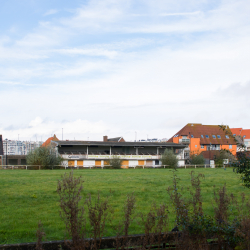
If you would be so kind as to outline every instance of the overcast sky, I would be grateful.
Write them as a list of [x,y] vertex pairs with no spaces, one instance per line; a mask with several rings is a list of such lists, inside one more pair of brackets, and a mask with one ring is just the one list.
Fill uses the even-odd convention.
[[45,140],[54,133],[61,139],[63,130],[63,139],[90,140],[102,140],[102,135],[115,136],[123,136],[125,140],[156,138],[169,138],[188,123],[221,124],[237,127],[250,128],[250,17],[250,0],[80,0],[1,0],[0,15],[0,92],[1,108],[0,131],[4,138],[26,140]]

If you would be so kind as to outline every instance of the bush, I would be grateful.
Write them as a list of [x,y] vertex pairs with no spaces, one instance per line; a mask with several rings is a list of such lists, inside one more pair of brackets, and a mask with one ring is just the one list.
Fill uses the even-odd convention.
[[216,155],[215,164],[217,164],[223,166],[223,163],[224,159],[228,159],[230,163],[234,162],[235,160],[235,158],[230,151],[226,150],[220,150],[219,154]]
[[203,155],[199,154],[201,155],[196,155],[194,154],[190,156],[191,160],[190,163],[193,165],[201,165],[205,163],[205,159],[204,159]]
[[176,156],[172,150],[166,149],[163,154],[161,158],[162,164],[163,165],[167,165],[168,168],[176,168],[178,164],[178,160]]
[[50,147],[40,147],[28,153],[26,157],[27,165],[35,165],[40,166],[44,169],[51,169],[58,165],[60,165],[63,159],[62,158],[62,157],[56,155],[56,153],[54,149]]
[[115,169],[120,169],[121,168],[122,160],[117,156],[113,156],[113,158],[109,160],[109,165],[111,165],[110,168]]
[[235,172],[241,175],[241,179],[245,187],[250,188],[250,157],[248,156],[246,151],[241,151],[243,152],[239,152],[237,156],[238,158],[238,160],[230,164],[234,167],[234,172]]

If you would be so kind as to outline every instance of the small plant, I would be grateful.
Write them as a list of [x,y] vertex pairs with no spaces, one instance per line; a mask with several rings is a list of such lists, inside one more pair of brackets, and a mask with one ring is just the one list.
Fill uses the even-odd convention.
[[90,224],[91,228],[91,232],[90,233],[93,240],[91,244],[91,249],[100,249],[101,239],[104,235],[104,232],[106,224],[108,221],[108,217],[110,212],[111,212],[110,208],[111,208],[108,203],[108,199],[103,200],[103,202],[100,198],[100,196],[98,193],[97,201],[95,202],[92,201],[91,195],[87,198],[86,203],[88,210],[88,217]]
[[36,232],[37,241],[36,244],[36,250],[43,250],[42,245],[42,241],[45,237],[46,235],[44,231],[42,223],[39,220],[38,227],[38,228]]
[[61,180],[58,181],[57,191],[59,195],[60,199],[60,209],[61,207],[60,215],[62,219],[65,223],[68,234],[71,238],[73,242],[66,242],[71,249],[85,249],[85,240],[84,242],[85,234],[85,228],[86,222],[84,216],[85,210],[83,206],[80,206],[80,202],[82,198],[81,196],[81,192],[83,188],[83,181],[80,176],[78,179],[73,176],[73,170],[68,174],[65,173]]

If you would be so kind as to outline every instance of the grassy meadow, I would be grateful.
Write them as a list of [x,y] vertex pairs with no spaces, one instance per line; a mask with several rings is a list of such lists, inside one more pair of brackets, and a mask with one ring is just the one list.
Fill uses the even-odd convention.
[[[4,244],[28,242],[36,241],[35,235],[39,219],[43,224],[47,240],[61,240],[65,238],[64,229],[64,225],[59,216],[59,198],[57,192],[57,182],[65,172],[69,173],[69,170],[0,170],[0,244]],[[133,192],[136,198],[136,213],[144,213],[148,212],[153,204],[159,204],[166,203],[169,207],[171,228],[174,224],[174,218],[168,193],[166,189],[172,185],[173,171],[168,169],[126,169],[116,170],[84,169],[84,170],[74,170],[74,177],[82,176],[84,181],[82,195],[84,200],[89,193],[95,198],[100,191],[100,196],[104,198],[108,196],[114,212],[112,216],[112,226],[109,222],[106,235],[108,236],[115,235],[115,227],[121,219],[123,214],[123,206],[126,199],[126,195]],[[233,172],[231,168],[223,169],[200,169],[181,169],[176,172],[180,179],[179,186],[183,188],[183,195],[189,197],[190,177],[190,172],[201,173],[205,175],[201,185],[204,211],[211,216],[213,213],[213,206],[212,202],[213,198],[214,184],[216,191],[226,183],[228,192],[240,197],[240,193],[245,192],[246,196],[249,197],[250,191],[242,186],[238,176]],[[140,225],[135,219],[131,227],[130,234],[142,233]]]

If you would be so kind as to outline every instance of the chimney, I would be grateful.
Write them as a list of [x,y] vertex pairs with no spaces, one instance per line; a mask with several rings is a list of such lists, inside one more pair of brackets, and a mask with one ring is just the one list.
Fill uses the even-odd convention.
[[103,136],[103,142],[107,142],[108,140],[108,136]]

